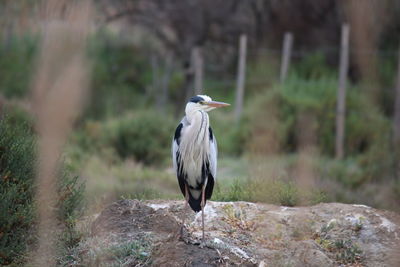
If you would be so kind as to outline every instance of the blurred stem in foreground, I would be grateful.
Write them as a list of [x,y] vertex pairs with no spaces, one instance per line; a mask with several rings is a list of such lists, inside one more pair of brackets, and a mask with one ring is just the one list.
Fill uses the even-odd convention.
[[43,38],[37,62],[37,73],[32,85],[33,95],[33,105],[36,117],[36,127],[39,135],[38,146],[37,189],[36,196],[38,211],[38,250],[32,253],[34,266],[55,266],[55,235],[57,231],[57,225],[55,210],[56,204],[56,173],[63,146],[70,131],[74,120],[78,115],[84,98],[88,80],[88,69],[85,52],[87,34],[89,30],[90,16],[90,0],[77,2],[55,1],[43,2],[44,17],[42,34]]
[[395,174],[398,179],[400,176],[400,166],[398,158],[400,153],[399,154],[400,146],[400,47],[399,45],[398,62],[397,79],[396,83],[395,100],[395,104],[394,111],[395,109],[394,118],[393,128],[394,132],[394,137],[393,141],[394,141],[395,154],[396,158],[395,162],[396,162],[395,170]]
[[297,133],[298,151],[299,157],[295,165],[296,181],[298,188],[304,192],[309,193],[314,190],[315,182],[315,172],[314,163],[312,159],[318,155],[317,148],[317,138],[316,134],[317,124],[315,116],[311,112],[301,111],[298,116],[296,126],[297,126],[296,133]]

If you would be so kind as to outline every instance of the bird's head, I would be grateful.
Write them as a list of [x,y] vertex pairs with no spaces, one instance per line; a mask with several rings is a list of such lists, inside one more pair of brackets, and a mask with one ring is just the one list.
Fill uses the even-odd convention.
[[230,106],[230,104],[222,102],[214,101],[208,96],[206,95],[199,95],[192,97],[187,104],[185,109],[186,113],[186,114],[190,114],[193,112],[200,111],[202,110],[207,112],[220,107]]

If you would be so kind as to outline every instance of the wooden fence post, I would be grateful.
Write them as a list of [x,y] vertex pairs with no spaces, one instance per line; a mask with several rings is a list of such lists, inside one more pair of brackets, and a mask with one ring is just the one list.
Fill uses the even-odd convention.
[[244,33],[240,36],[239,45],[239,57],[238,68],[237,79],[236,92],[235,113],[235,118],[238,122],[240,118],[242,113],[243,105],[244,89],[245,81],[246,63],[247,41],[247,37]]
[[201,94],[203,91],[203,58],[202,51],[201,47],[194,47],[192,50],[192,56],[191,54],[192,60],[192,67],[194,71],[194,91],[195,95]]
[[337,96],[336,124],[335,155],[337,159],[342,159],[344,155],[345,151],[344,152],[345,124],[346,102],[346,87],[348,70],[349,60],[349,37],[350,29],[348,24],[342,25],[341,42],[340,60],[339,81]]
[[291,54],[292,47],[293,41],[293,34],[289,32],[286,32],[284,36],[283,48],[281,62],[280,77],[280,81],[282,84],[285,80],[286,79],[290,64]]

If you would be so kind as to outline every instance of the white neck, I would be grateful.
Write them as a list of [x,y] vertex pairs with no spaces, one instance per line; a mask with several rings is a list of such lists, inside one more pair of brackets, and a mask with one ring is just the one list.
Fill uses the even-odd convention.
[[193,135],[190,137],[198,142],[204,142],[204,136],[206,133],[209,126],[209,118],[207,112],[206,112],[202,110],[196,110],[187,113],[186,116],[187,119],[190,124],[189,128],[190,127],[193,134]]
[[196,116],[199,110],[199,109],[194,108],[194,105],[191,103],[190,103],[186,105],[185,111],[186,117],[189,122],[193,119],[192,118]]
[[188,173],[201,173],[201,167],[204,161],[207,159],[209,151],[209,134],[208,130],[209,126],[209,118],[207,112],[201,110],[197,110],[193,112],[187,112],[186,118],[189,124],[185,129],[185,133],[182,137],[179,149],[184,163],[192,163],[183,166],[183,169]]

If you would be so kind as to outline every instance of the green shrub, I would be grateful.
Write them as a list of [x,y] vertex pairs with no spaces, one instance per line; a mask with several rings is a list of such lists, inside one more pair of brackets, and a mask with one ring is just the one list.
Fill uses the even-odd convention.
[[245,180],[235,179],[232,184],[229,185],[224,187],[224,186],[217,181],[213,194],[212,199],[214,201],[254,201],[251,196],[249,189],[249,185],[248,181]]
[[156,164],[160,163],[170,155],[172,138],[174,131],[174,125],[171,119],[152,112],[144,112],[136,114],[135,116],[128,116],[120,120],[117,126],[117,130],[115,134],[111,139],[112,144],[118,153],[122,158],[133,157],[137,160],[146,164]]
[[[245,148],[246,140],[249,134],[249,129],[246,123],[247,119],[242,119],[238,124],[231,115],[227,112],[215,111],[210,114],[210,122],[213,132],[216,137],[218,145],[218,150],[220,155],[225,155],[236,156],[240,155],[244,152]],[[232,113],[232,111],[229,112]]]
[[317,52],[309,55],[305,57],[300,61],[294,64],[292,68],[297,75],[305,79],[309,80],[320,79],[329,75],[335,74],[334,73],[333,69],[328,66],[326,60],[325,56],[323,52]]
[[[315,131],[316,140],[319,151],[326,155],[334,155],[335,134],[336,98],[337,86],[336,79],[328,77],[307,81],[293,74],[284,85],[277,85],[263,94],[256,97],[253,102],[253,107],[250,113],[249,127],[252,135],[249,139],[253,142],[252,147],[261,148],[268,145],[268,137],[274,136],[270,143],[274,142],[278,150],[286,152],[298,151],[298,138],[299,127],[308,127],[305,131]],[[387,146],[388,139],[387,134],[390,130],[389,120],[372,104],[359,88],[349,87],[347,97],[346,132],[345,138],[346,154],[352,156],[359,155],[371,150],[377,145],[383,148]],[[299,117],[303,114],[310,115],[313,119],[312,125],[299,125]]]
[[[35,158],[35,136],[31,126],[26,122],[17,117],[10,116],[10,117],[0,119],[0,235],[0,265],[19,264],[23,262],[23,257],[28,245],[36,242],[35,229],[36,212],[34,200],[34,183],[36,159]],[[79,214],[83,188],[78,182],[77,178],[71,176],[65,169],[59,173],[59,183],[58,192],[61,197],[58,201],[58,210],[59,218],[64,226],[64,233],[72,234],[76,218]],[[72,239],[66,239],[67,242]]]
[[299,200],[299,195],[297,186],[292,182],[277,182],[278,196],[279,203],[284,206],[289,206],[291,207],[297,205]]
[[[337,85],[336,78],[323,77],[309,81],[292,74],[284,84],[277,85],[252,100],[253,107],[249,111],[249,122],[250,134],[247,144],[251,152],[260,156],[284,153],[297,153],[303,144],[299,142],[300,132],[314,136],[313,143],[319,156],[326,161],[318,163],[318,171],[322,179],[330,179],[341,186],[349,190],[358,188],[366,183],[380,181],[393,177],[394,155],[390,145],[391,122],[369,99],[367,95],[358,87],[349,86],[347,95],[345,129],[345,159],[341,161],[333,161],[335,146],[336,101]],[[302,123],[305,115],[310,119],[308,124]]]
[[299,204],[300,198],[304,199],[307,204],[316,202],[314,202],[313,196],[306,196],[298,190],[295,183],[288,181],[280,180],[262,179],[256,178],[258,179],[235,179],[232,184],[227,186],[217,183],[212,198],[213,201],[240,201],[263,202],[286,206],[295,206]]
[[20,97],[25,95],[31,79],[35,54],[37,50],[38,37],[27,35],[21,37],[13,36],[9,36],[7,40],[0,39],[0,92],[8,97]]
[[32,242],[33,238],[31,226],[35,218],[34,211],[33,197],[34,161],[34,139],[28,126],[15,123],[12,124],[4,118],[0,122],[0,223],[0,265],[6,265],[19,261],[21,256],[25,250],[28,243]]
[[175,128],[179,122],[174,120],[166,115],[161,115],[152,111],[147,111],[143,110],[133,114],[128,113],[118,118],[110,119],[104,122],[88,121],[80,131],[74,135],[73,140],[82,150],[91,153],[96,153],[100,152],[105,157],[111,148],[121,159],[132,158],[147,165],[163,163],[165,160],[170,158],[172,140]]
[[90,118],[99,119],[116,115],[125,112],[133,107],[140,107],[147,103],[143,101],[147,86],[151,83],[152,78],[150,65],[147,56],[140,47],[132,44],[132,42],[121,42],[117,36],[105,31],[100,31],[91,39],[89,48],[90,56],[93,62],[92,79],[91,83],[93,95],[90,99],[86,109],[86,113]]

